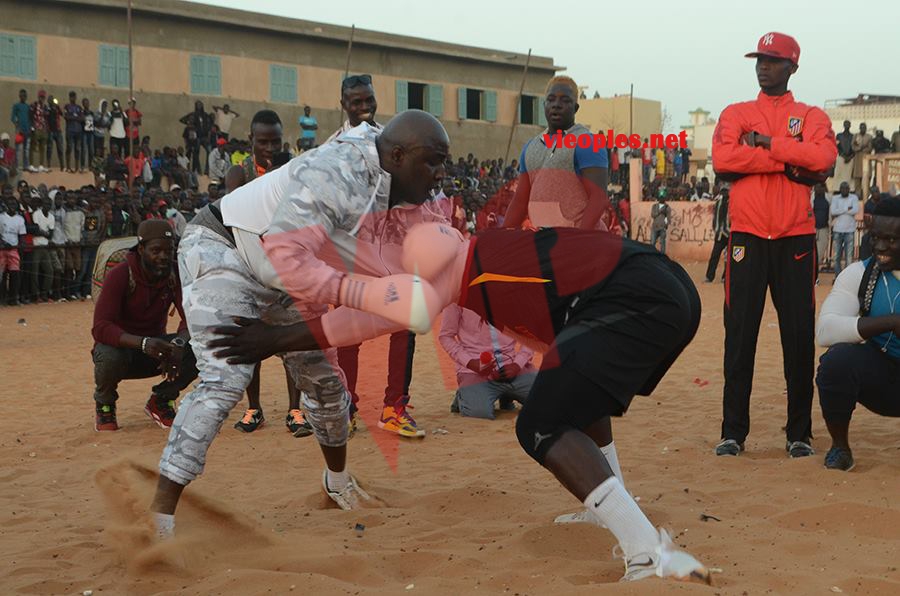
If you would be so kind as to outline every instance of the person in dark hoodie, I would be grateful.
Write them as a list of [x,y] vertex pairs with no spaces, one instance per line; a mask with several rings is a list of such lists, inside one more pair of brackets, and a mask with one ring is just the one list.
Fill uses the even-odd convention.
[[[166,378],[153,387],[144,409],[145,413],[162,428],[170,428],[175,416],[175,399],[198,375],[194,354],[188,344],[189,336],[182,307],[181,286],[174,267],[175,239],[173,229],[166,220],[153,219],[142,222],[137,230],[138,244],[127,256],[126,261],[114,267],[106,276],[95,307],[92,333],[95,343],[92,353],[95,378],[94,398],[96,405],[95,431],[118,431],[116,414],[117,388],[121,380],[150,378],[162,374]],[[166,334],[167,314],[173,304],[181,317],[177,334]]]

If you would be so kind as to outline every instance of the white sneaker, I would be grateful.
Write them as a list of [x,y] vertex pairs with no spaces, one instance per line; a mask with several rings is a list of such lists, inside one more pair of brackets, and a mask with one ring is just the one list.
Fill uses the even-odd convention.
[[578,512],[560,515],[555,518],[554,523],[557,524],[574,524],[583,523],[595,525],[604,528],[606,527],[590,512],[586,509],[583,509]]
[[676,549],[665,529],[659,529],[660,541],[653,551],[638,554],[626,560],[626,572],[620,581],[635,581],[655,576],[688,581],[698,581],[711,585],[711,579],[709,570],[688,553]]
[[330,489],[327,484],[327,469],[323,470],[322,481],[323,491],[343,510],[348,511],[358,509],[360,504],[360,500],[367,501],[371,498],[358,484],[354,477],[351,474],[349,483],[340,491],[335,491]]
[[43,166],[39,166],[37,171],[41,173],[45,173],[50,172],[50,169]]
[[29,172],[34,173],[35,173],[39,172],[38,168],[32,165],[30,165],[26,168]]

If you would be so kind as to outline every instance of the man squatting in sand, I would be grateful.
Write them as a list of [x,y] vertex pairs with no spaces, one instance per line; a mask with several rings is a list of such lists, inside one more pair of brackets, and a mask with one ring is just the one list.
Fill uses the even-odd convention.
[[[347,269],[383,277],[401,271],[402,233],[386,234],[394,211],[411,211],[426,200],[442,179],[450,142],[445,129],[432,115],[412,109],[395,117],[380,135],[365,123],[336,141],[292,160],[288,165],[256,179],[201,211],[188,226],[179,246],[179,263],[186,315],[201,381],[181,404],[160,461],[160,476],[152,507],[160,538],[174,534],[174,513],[183,488],[203,471],[207,450],[232,408],[239,402],[253,374],[254,363],[234,366],[214,356],[210,343],[215,326],[231,323],[233,317],[260,317],[280,325],[323,314],[329,305],[342,305],[352,284]],[[336,362],[335,349],[305,353],[282,354],[301,392],[304,408],[326,460],[322,483],[326,492],[342,509],[352,509],[365,494],[346,469],[349,398]],[[274,234],[275,242],[266,241],[266,254],[260,239]],[[275,272],[269,261],[289,264]],[[302,305],[302,313],[291,302]]]
[[[593,517],[613,533],[625,555],[625,581],[654,576],[709,581],[709,571],[689,554],[675,549],[665,531],[657,531],[619,481],[600,447],[611,443],[611,417],[624,414],[635,394],[649,395],[696,333],[700,318],[700,297],[685,270],[648,246],[603,231],[554,228],[535,230],[486,230],[467,242],[449,225],[430,223],[411,228],[404,243],[403,268],[414,275],[344,281],[353,290],[341,307],[316,320],[278,327],[238,318],[237,325],[211,331],[224,336],[208,345],[223,348],[215,354],[236,363],[256,361],[278,351],[325,349],[395,331],[400,325],[424,333],[443,307],[454,302],[473,311],[502,332],[513,334],[546,350],[542,366],[515,426],[518,439],[526,453],[555,475],[565,488],[582,502]],[[291,232],[267,236],[266,249],[280,275],[290,275],[290,263],[278,254]]]

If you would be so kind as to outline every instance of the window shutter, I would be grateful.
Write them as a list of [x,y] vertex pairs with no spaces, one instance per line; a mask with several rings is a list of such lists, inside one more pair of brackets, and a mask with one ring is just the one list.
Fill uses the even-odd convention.
[[408,109],[408,81],[402,80],[397,80],[395,83],[396,105],[396,113],[400,113]]
[[270,100],[274,102],[276,101],[280,101],[281,91],[281,72],[277,65],[270,65]]
[[105,86],[115,86],[116,72],[116,48],[104,45],[99,45],[99,84]]
[[199,56],[191,56],[190,61],[190,69],[191,91],[194,94],[199,94],[203,93],[203,87],[205,82],[204,77],[204,66],[203,57]]
[[545,116],[544,107],[544,99],[540,97],[539,101],[536,101],[534,105],[537,112],[535,121],[541,126],[546,127],[547,123]]
[[206,93],[212,95],[221,95],[221,65],[220,58],[216,57],[206,57],[206,61],[207,89]]
[[0,35],[0,75],[12,77],[16,77],[18,68],[16,58],[16,41],[14,37],[5,35]]
[[427,85],[426,94],[427,92],[427,111],[436,117],[441,118],[443,115],[443,89],[442,85]]
[[130,66],[129,61],[129,52],[127,47],[120,48],[116,48],[116,61],[115,65],[116,69],[115,80],[115,85],[119,87],[128,87],[129,83]]
[[295,67],[284,67],[284,80],[285,94],[284,101],[287,103],[297,104],[297,71]]
[[467,88],[463,87],[458,87],[458,116],[461,121],[467,118]]
[[34,38],[28,37],[18,37],[18,74],[19,78],[32,79],[36,78],[35,57],[35,42]]
[[497,95],[495,91],[484,91],[485,105],[485,117],[484,119],[490,122],[495,122],[497,119]]

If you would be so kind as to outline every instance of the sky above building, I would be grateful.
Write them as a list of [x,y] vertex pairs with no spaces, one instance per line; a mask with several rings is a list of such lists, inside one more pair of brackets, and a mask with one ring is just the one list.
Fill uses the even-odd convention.
[[897,25],[900,21],[900,2],[861,0],[849,3],[826,0],[760,0],[738,3],[715,0],[566,3],[525,2],[514,3],[465,0],[438,3],[407,0],[324,2],[297,2],[293,0],[198,0],[207,4],[359,28],[513,52],[550,56],[592,97],[595,90],[602,96],[627,94],[632,83],[635,96],[661,101],[667,113],[667,133],[689,122],[688,112],[700,106],[716,117],[727,104],[753,98],[758,92],[753,61],[743,55],[754,50],[760,35],[775,30],[795,36],[801,46],[800,67],[789,86],[798,100],[820,106],[830,99],[855,97],[858,93],[900,95],[900,46],[897,42]]

